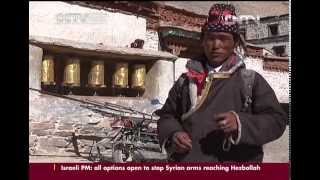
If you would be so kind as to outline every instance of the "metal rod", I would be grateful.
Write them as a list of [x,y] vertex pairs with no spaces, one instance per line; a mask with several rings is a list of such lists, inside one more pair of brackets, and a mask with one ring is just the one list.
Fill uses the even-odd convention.
[[[67,96],[51,92],[40,90],[32,88],[28,88],[31,90],[39,92],[43,94],[45,94],[49,95],[66,99],[71,100],[78,102],[95,106],[103,109],[104,108],[122,113],[130,113],[128,114],[134,113],[141,114],[143,117],[143,119],[148,119],[152,120],[152,118],[145,118],[144,116],[146,115],[152,117],[152,115],[150,114],[144,113],[130,108],[119,105],[106,102],[104,104],[96,101],[85,99],[87,100],[83,100]],[[107,112],[100,109],[94,109],[105,113],[114,114],[114,113]],[[131,117],[122,115],[120,116],[127,117]],[[118,108],[120,109],[115,109]],[[129,111],[131,112],[128,112]]]

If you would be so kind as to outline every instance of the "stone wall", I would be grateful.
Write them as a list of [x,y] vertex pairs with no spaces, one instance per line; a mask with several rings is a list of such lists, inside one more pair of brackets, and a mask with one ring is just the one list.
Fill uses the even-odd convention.
[[131,43],[136,39],[141,39],[145,40],[146,36],[146,19],[141,17],[119,13],[115,13],[104,10],[98,10],[84,7],[63,2],[29,2],[29,34],[32,36],[43,36],[70,40],[89,43],[97,44],[101,43],[105,45],[120,47],[130,46]]
[[[255,23],[249,23],[242,25],[245,27],[246,31],[246,40],[250,41],[251,40],[261,39],[266,38],[271,38],[270,34],[269,33],[269,28],[268,26],[272,24],[278,24],[278,35],[276,36],[282,36],[289,35],[289,19],[288,17],[284,17],[279,19],[277,18],[269,18],[266,20],[260,20],[259,22]],[[287,40],[283,41],[280,41],[276,39],[272,40],[268,40],[270,41],[267,43],[260,41],[262,42],[256,42],[256,43],[273,52],[273,47],[276,46],[280,46],[284,45],[286,47],[285,50],[285,54],[289,55],[289,43]]]
[[246,28],[246,38],[247,40],[256,39],[266,38],[269,37],[269,30],[268,26],[272,24],[279,24],[278,27],[279,36],[284,35],[288,35],[289,33],[289,20],[287,19],[280,20],[274,19],[275,20],[263,21],[262,20],[257,23],[249,23],[245,26]]
[[[114,120],[112,117],[104,116],[101,114],[86,108],[85,104],[53,96],[41,94],[35,91],[29,90],[29,155],[36,155],[67,156],[75,156],[74,149],[67,139],[70,138],[73,132],[84,135],[94,135],[106,137],[108,133],[114,133],[113,129],[110,127],[110,123]],[[159,108],[159,105],[153,105],[150,100],[142,98],[124,98],[96,97],[96,101],[112,103],[140,110],[140,111],[151,114],[155,109]],[[88,155],[92,141],[90,140],[78,140],[80,153],[85,156]],[[80,99],[81,97],[76,96],[74,97]]]

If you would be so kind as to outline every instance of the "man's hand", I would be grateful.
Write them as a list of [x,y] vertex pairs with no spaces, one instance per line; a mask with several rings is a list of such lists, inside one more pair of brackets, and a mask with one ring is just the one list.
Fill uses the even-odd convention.
[[190,137],[186,132],[180,131],[173,134],[172,141],[175,152],[180,153],[184,153],[190,150],[191,150],[192,146],[192,142]]
[[227,112],[225,113],[221,113],[214,116],[214,120],[217,121],[218,128],[223,131],[226,135],[228,135],[232,133],[237,132],[238,125],[237,122],[236,116],[231,112]]

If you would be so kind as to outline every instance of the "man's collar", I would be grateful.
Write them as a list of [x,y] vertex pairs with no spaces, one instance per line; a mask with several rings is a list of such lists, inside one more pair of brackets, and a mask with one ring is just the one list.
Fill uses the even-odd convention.
[[204,73],[206,70],[211,71],[209,70],[215,69],[217,73],[217,71],[226,71],[228,70],[237,63],[241,59],[238,55],[234,54],[235,57],[231,58],[230,58],[223,63],[222,65],[215,68],[214,68],[207,63],[208,61],[205,55],[204,55],[196,60],[192,59],[187,62],[186,67],[188,69],[190,69],[200,73]]
[[219,72],[222,67],[222,65],[219,66],[215,68],[213,67],[208,63],[206,63],[206,67],[208,70],[208,72],[212,71],[217,72]]

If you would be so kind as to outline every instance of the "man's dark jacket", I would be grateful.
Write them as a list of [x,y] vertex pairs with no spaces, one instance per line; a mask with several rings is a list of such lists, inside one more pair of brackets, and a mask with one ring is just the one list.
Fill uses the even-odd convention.
[[[199,109],[187,119],[182,122],[180,117],[190,109],[189,84],[189,80],[185,73],[179,77],[184,79],[182,84],[176,82],[170,91],[165,104],[159,112],[160,118],[158,122],[158,131],[161,146],[165,142],[170,142],[173,134],[178,131],[186,131],[190,136],[192,140],[192,150],[184,154],[180,154],[174,153],[171,158],[175,161],[186,162],[225,162],[232,161],[261,162],[263,158],[263,145],[280,137],[283,133],[285,129],[287,116],[284,112],[277,99],[273,90],[266,81],[260,74],[256,73],[252,90],[252,103],[247,112],[241,112],[245,100],[243,80],[240,74],[240,69],[246,67],[239,67],[229,79],[219,79],[214,81],[212,85],[214,87],[209,92],[207,98]],[[230,151],[223,151],[222,146],[224,135],[222,131],[216,129],[216,124],[213,120],[213,115],[220,113],[234,111],[238,114],[241,124],[241,132],[239,144],[232,145]],[[231,68],[223,65],[220,71],[224,71]],[[203,69],[204,67],[205,59],[200,60]]]

